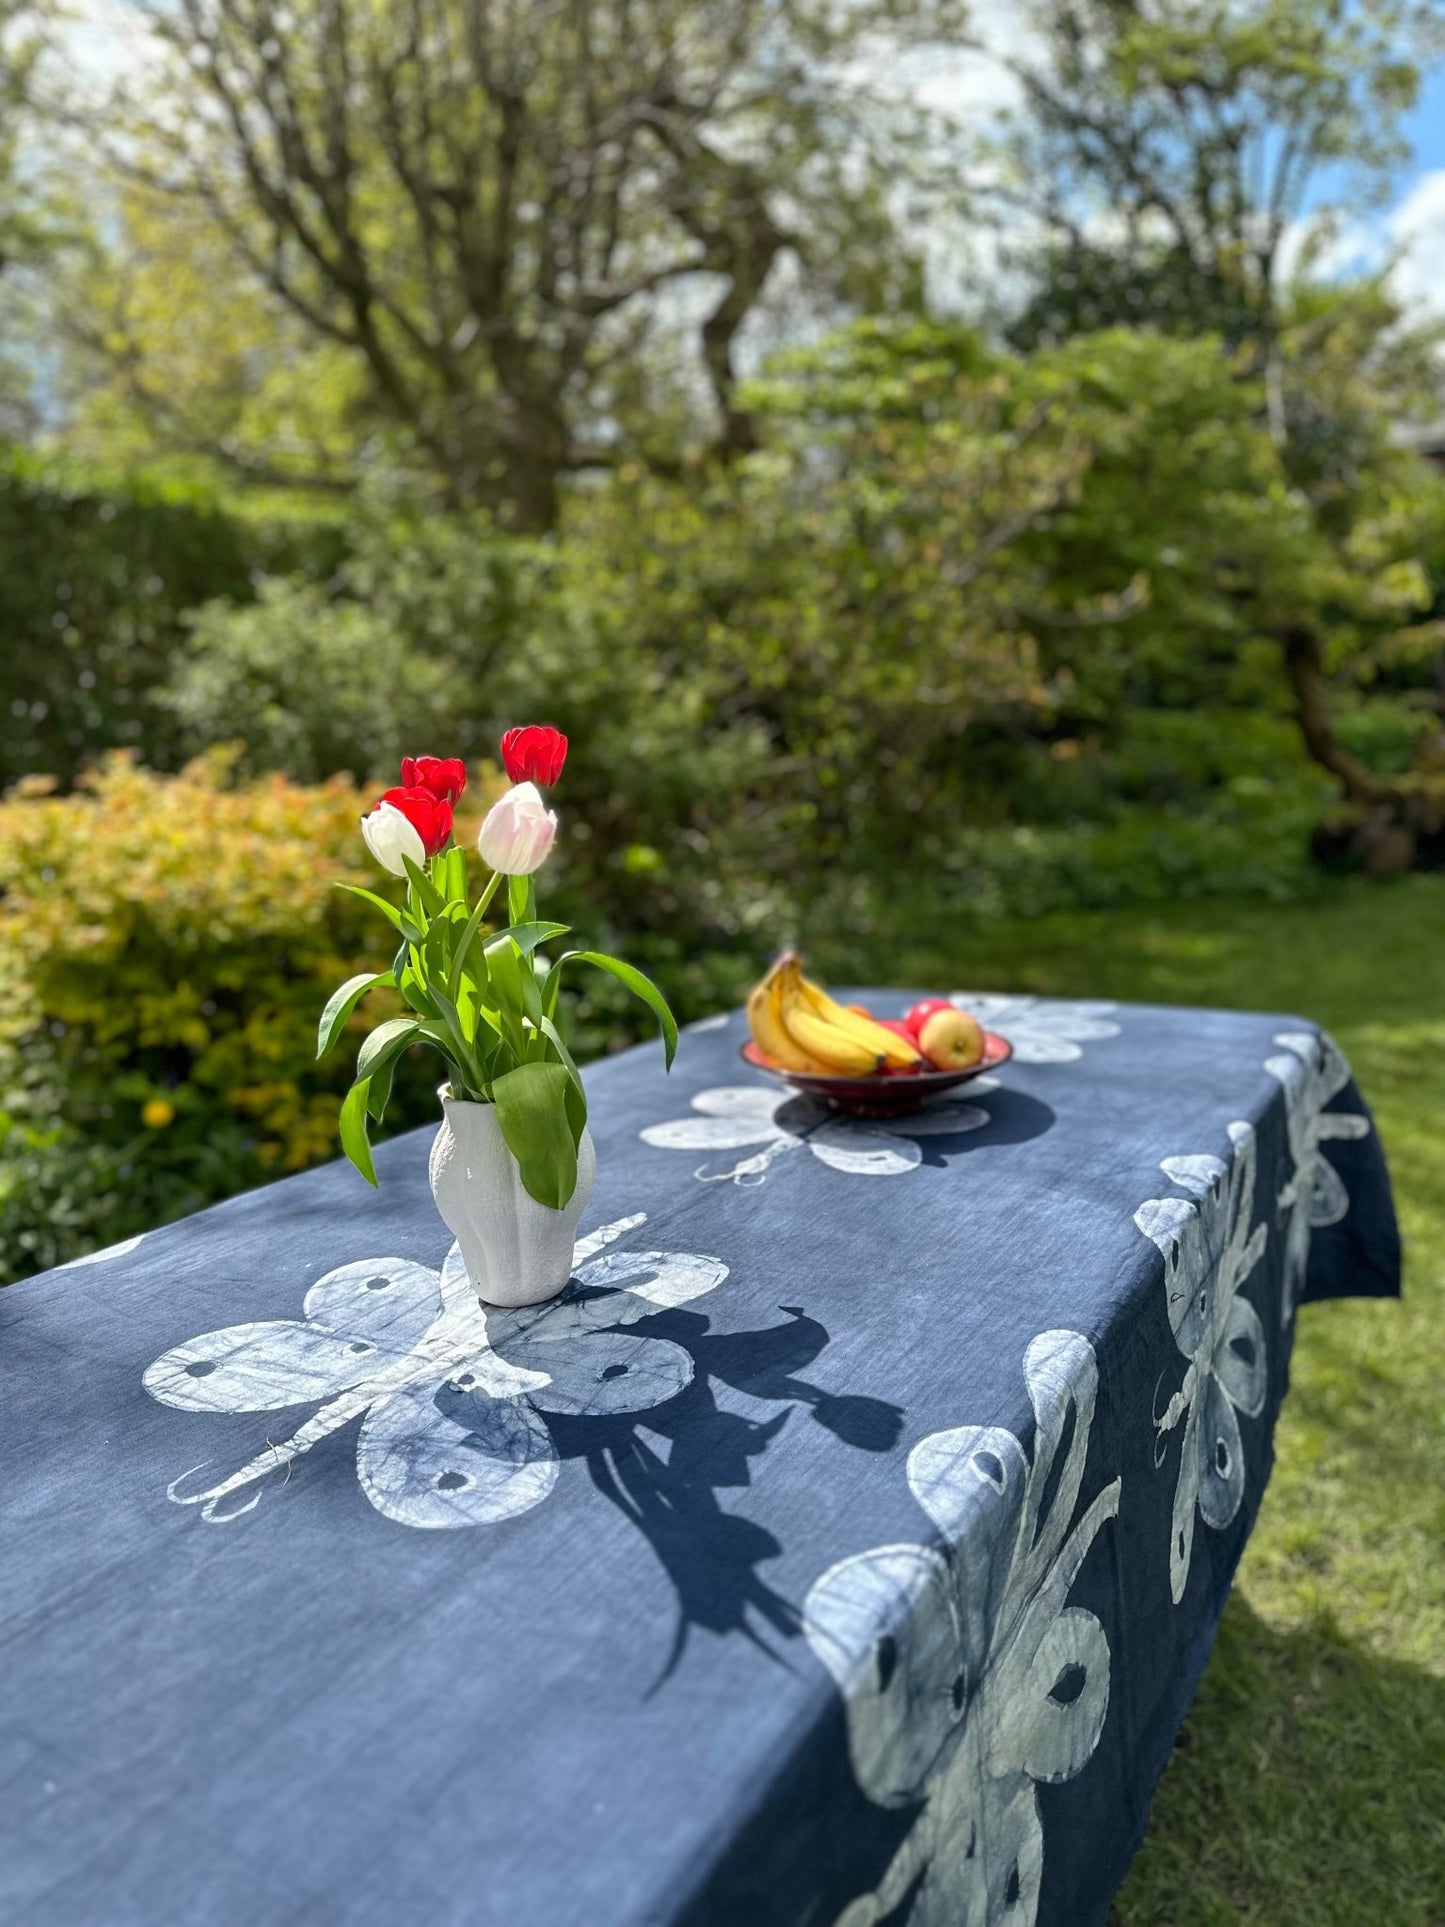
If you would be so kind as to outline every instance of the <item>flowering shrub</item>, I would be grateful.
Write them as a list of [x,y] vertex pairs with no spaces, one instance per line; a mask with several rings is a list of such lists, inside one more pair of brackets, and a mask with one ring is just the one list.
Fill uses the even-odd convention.
[[[308,789],[278,777],[239,785],[227,754],[216,751],[166,779],[116,755],[64,797],[39,778],[20,784],[0,805],[0,1282],[333,1154],[346,1073],[338,1060],[314,1065],[316,1010],[337,978],[357,969],[375,914],[335,883],[375,877],[356,832],[363,802],[345,778]],[[427,1066],[398,1065],[393,1119],[418,1123],[435,1108]],[[352,1019],[358,1035],[402,1008],[393,992]]]

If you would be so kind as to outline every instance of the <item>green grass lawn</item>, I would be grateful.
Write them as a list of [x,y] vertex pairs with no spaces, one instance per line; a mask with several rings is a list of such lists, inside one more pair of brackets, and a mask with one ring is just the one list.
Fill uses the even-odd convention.
[[1158,913],[1059,916],[1028,924],[810,949],[821,973],[847,978],[1302,1012],[1324,1023],[1348,1055],[1377,1120],[1393,1175],[1408,1252],[1404,1303],[1343,1300],[1302,1309],[1274,1474],[1199,1694],[1156,1797],[1149,1834],[1116,1903],[1119,1927],[1442,1927],[1445,1917],[1445,1295],[1445,879],[1414,878],[1388,884],[1348,884],[1308,904],[1206,902]]

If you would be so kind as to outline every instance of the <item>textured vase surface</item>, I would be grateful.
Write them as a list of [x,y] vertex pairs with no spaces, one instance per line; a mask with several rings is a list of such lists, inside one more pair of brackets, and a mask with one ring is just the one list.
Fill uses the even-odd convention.
[[588,1201],[595,1175],[595,1149],[586,1128],[579,1141],[577,1186],[568,1204],[559,1210],[544,1206],[526,1192],[518,1163],[505,1143],[493,1105],[443,1098],[443,1119],[430,1153],[429,1176],[438,1211],[457,1241],[473,1287],[484,1304],[506,1307],[533,1305],[557,1296],[570,1278],[577,1223]]

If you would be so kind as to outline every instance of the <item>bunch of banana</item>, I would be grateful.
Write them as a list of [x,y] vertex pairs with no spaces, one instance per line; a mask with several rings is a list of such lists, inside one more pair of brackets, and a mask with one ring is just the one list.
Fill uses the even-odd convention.
[[776,963],[748,998],[747,1012],[753,1038],[764,1055],[779,1068],[816,1074],[861,1076],[884,1071],[912,1069],[921,1062],[918,1050],[899,1034],[838,1003],[802,975],[798,954],[787,951]]

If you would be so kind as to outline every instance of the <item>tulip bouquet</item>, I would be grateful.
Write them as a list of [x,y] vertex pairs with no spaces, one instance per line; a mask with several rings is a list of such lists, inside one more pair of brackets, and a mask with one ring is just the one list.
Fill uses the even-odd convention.
[[[434,1046],[447,1064],[451,1099],[491,1106],[529,1197],[558,1211],[571,1200],[578,1181],[578,1149],[588,1114],[580,1076],[557,1023],[563,968],[584,963],[611,974],[650,1007],[660,1023],[669,1067],[677,1044],[676,1022],[660,992],[643,974],[619,959],[591,950],[568,950],[543,969],[539,949],[567,934],[567,926],[538,919],[534,876],[553,848],[558,823],[538,787],[555,785],[566,761],[567,739],[554,729],[534,726],[508,731],[499,746],[512,787],[490,808],[476,847],[488,873],[474,901],[469,893],[468,860],[453,836],[454,809],[467,783],[461,759],[410,757],[402,763],[402,785],[386,792],[360,826],[375,861],[408,886],[401,908],[359,885],[342,885],[371,903],[389,922],[400,941],[390,968],[353,977],[334,992],[319,1021],[318,1057],[331,1050],[361,998],[378,987],[397,990],[409,1013],[383,1022],[364,1040],[340,1120],[342,1148],[369,1182],[376,1183],[367,1126],[383,1117],[397,1060],[413,1043]],[[485,921],[505,882],[506,921],[498,928]]]

